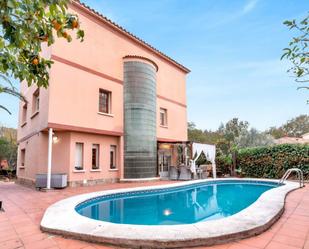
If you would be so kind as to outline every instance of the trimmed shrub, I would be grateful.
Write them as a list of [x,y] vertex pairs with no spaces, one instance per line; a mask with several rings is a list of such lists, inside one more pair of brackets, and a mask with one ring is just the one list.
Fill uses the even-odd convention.
[[305,178],[308,179],[309,177],[309,144],[305,145],[299,144],[282,144],[284,145],[279,145],[263,147],[250,148],[242,149],[238,151],[237,160],[237,168],[241,171],[242,175],[246,177],[267,178],[281,178],[287,169],[292,168],[300,168],[304,173]]
[[229,154],[228,156],[222,155],[217,155],[216,157],[216,161],[217,171],[222,173],[223,175],[230,174],[231,172],[232,162],[232,158]]

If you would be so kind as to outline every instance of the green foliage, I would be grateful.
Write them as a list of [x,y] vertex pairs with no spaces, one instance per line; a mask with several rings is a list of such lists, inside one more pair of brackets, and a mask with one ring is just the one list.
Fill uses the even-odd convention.
[[272,136],[263,132],[262,133],[255,129],[256,128],[252,128],[249,130],[243,130],[235,140],[235,141],[237,148],[257,147],[260,146],[266,146],[274,144],[274,140]]
[[[215,144],[217,149],[216,162],[218,170],[225,174],[233,173],[232,170],[233,163],[232,156],[233,152],[241,151],[238,157],[237,157],[240,161],[241,170],[245,170],[249,177],[271,177],[275,176],[279,177],[278,174],[281,173],[280,169],[272,167],[277,167],[275,161],[281,162],[275,152],[274,157],[275,159],[268,161],[271,154],[277,150],[272,148],[277,148],[277,146],[271,146],[274,142],[272,136],[279,138],[286,135],[295,136],[299,136],[309,132],[309,115],[301,115],[290,120],[278,128],[273,127],[266,132],[260,132],[253,128],[248,129],[249,123],[235,118],[229,121],[225,124],[221,124],[219,128],[215,131],[204,131],[196,128],[195,123],[189,123],[189,127],[188,132],[190,141]],[[295,158],[288,157],[288,163],[295,167]],[[198,164],[204,164],[203,158],[199,158]],[[258,151],[259,157],[249,154]],[[262,166],[263,173],[260,173],[259,166],[261,162]],[[268,164],[264,166],[263,155]],[[250,155],[249,159],[244,155]],[[288,167],[284,164],[284,170]],[[269,151],[269,153],[263,153],[261,152]],[[280,170],[278,172],[272,173],[277,170]],[[307,150],[307,159],[309,154]],[[245,166],[247,162],[249,166]],[[290,146],[293,148],[294,144]]]
[[308,179],[309,173],[309,145],[289,144],[284,144],[282,145],[271,146],[255,148],[250,148],[242,149],[238,151],[237,160],[237,166],[244,176],[248,177],[267,178],[281,178],[284,173],[287,169],[296,167],[301,169],[304,173]]
[[290,120],[285,124],[282,127],[282,128],[288,136],[292,136],[299,137],[304,134],[309,132],[309,116],[307,115],[301,115],[297,117]]
[[4,138],[11,143],[16,144],[17,142],[17,130],[13,128],[3,127],[5,126],[0,126],[0,137],[3,138]]
[[234,118],[230,120],[224,125],[222,123],[218,130],[219,133],[223,134],[225,140],[231,143],[235,142],[235,139],[240,136],[241,132],[242,132],[248,129],[249,125],[250,124],[246,121],[241,121],[237,118]]
[[301,115],[297,117],[287,121],[286,123],[281,126],[277,128],[276,127],[272,127],[266,132],[271,135],[275,138],[280,138],[286,136],[296,137],[300,137],[304,134],[309,132],[309,116],[307,115]]
[[208,161],[204,153],[203,151],[197,159],[196,162],[197,165],[208,164],[213,164],[209,161]]
[[189,122],[188,125],[188,135],[189,141],[200,142],[200,143],[215,144],[221,137],[221,136],[217,131],[205,130],[204,131],[200,129],[196,128],[196,126],[193,122]]
[[231,168],[233,163],[231,155],[223,155],[217,154],[216,159],[216,161],[217,171],[220,172],[225,175],[231,173]]
[[17,161],[17,133],[16,129],[4,127],[0,127],[0,161],[4,159],[8,160],[8,163],[11,168],[15,168]]
[[0,137],[0,161],[4,159],[8,160],[8,162],[9,166],[14,167],[16,166],[17,158],[17,147],[16,143],[13,143],[2,137],[1,139]]
[[[304,84],[309,82],[309,51],[308,47],[309,37],[309,15],[302,20],[298,22],[296,20],[286,21],[284,23],[288,28],[297,32],[298,33],[296,37],[293,37],[289,44],[289,47],[283,49],[284,52],[281,59],[285,58],[289,60],[293,65],[288,71],[296,77],[296,81]],[[309,86],[303,85],[298,88],[302,88],[309,89]]]
[[[7,85],[8,86],[1,85],[0,83],[0,94],[2,93],[9,94],[13,96],[18,97],[18,98],[26,103],[27,102],[24,96],[20,94],[18,90],[14,87],[10,80],[5,76],[0,74],[0,79],[2,78],[5,83],[6,81]],[[0,109],[2,109],[8,113],[11,114],[11,113],[5,106],[1,105],[0,104]]]
[[48,70],[53,62],[51,60],[41,57],[42,45],[44,42],[49,46],[55,42],[55,36],[64,38],[69,42],[72,40],[70,32],[76,33],[78,39],[83,40],[84,35],[84,31],[79,29],[79,22],[78,17],[74,14],[67,13],[67,8],[68,0],[0,0],[0,75],[7,77],[12,77],[23,81],[27,81],[28,85],[35,84],[41,87],[47,87],[49,78]]
[[270,135],[274,138],[276,139],[281,138],[285,136],[286,136],[286,132],[281,128],[283,127],[276,128],[278,127],[272,126],[274,127],[271,127],[265,132]]

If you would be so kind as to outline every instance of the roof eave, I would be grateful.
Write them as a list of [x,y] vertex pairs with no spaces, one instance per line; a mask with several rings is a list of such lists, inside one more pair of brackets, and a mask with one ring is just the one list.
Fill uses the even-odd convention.
[[191,72],[188,68],[179,63],[163,53],[149,44],[128,31],[119,25],[115,23],[95,10],[78,0],[72,0],[71,4],[76,7],[83,10],[94,17],[95,17],[102,22],[107,25],[108,25],[122,34],[136,42],[152,52],[161,58],[162,58],[175,66],[179,69],[187,74]]

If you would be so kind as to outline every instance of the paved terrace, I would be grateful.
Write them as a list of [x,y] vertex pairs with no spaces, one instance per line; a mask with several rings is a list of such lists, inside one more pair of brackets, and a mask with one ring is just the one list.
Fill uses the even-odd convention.
[[[39,224],[46,208],[50,205],[57,201],[73,195],[102,190],[152,185],[165,184],[169,182],[163,181],[151,183],[119,183],[93,186],[87,187],[69,188],[62,190],[56,190],[49,192],[42,192],[11,183],[0,183],[0,198],[4,203],[5,212],[0,212],[0,249],[6,249],[24,248],[35,249],[101,249],[116,248],[111,246],[95,244],[48,234],[40,231]],[[297,249],[309,249],[309,187],[305,187],[289,194],[286,200],[286,209],[283,215],[278,222],[273,225],[269,230],[258,236],[227,244],[204,248],[215,249]],[[198,249],[202,249],[203,247],[198,247]]]

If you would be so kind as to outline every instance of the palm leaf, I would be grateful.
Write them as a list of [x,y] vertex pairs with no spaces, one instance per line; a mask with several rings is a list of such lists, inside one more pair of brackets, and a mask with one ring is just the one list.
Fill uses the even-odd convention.
[[6,87],[0,84],[0,93],[5,93],[9,94],[18,98],[22,101],[26,103],[27,103],[27,101],[25,97],[21,94],[18,91],[14,86],[8,87]]
[[11,112],[5,107],[1,105],[0,104],[0,109],[2,109],[9,113],[11,116]]
[[12,83],[9,79],[9,77],[8,79],[5,75],[1,74],[0,73],[0,78],[2,78],[5,82],[9,83],[9,84],[13,89],[14,87]]
[[19,93],[18,89],[15,88],[13,84],[8,77],[3,74],[0,73],[0,79],[4,80],[5,82],[9,84],[9,87],[4,86],[0,84],[0,93],[6,93],[14,96],[19,98],[20,100],[25,102],[26,104],[27,102],[27,101],[25,97],[21,94]]

